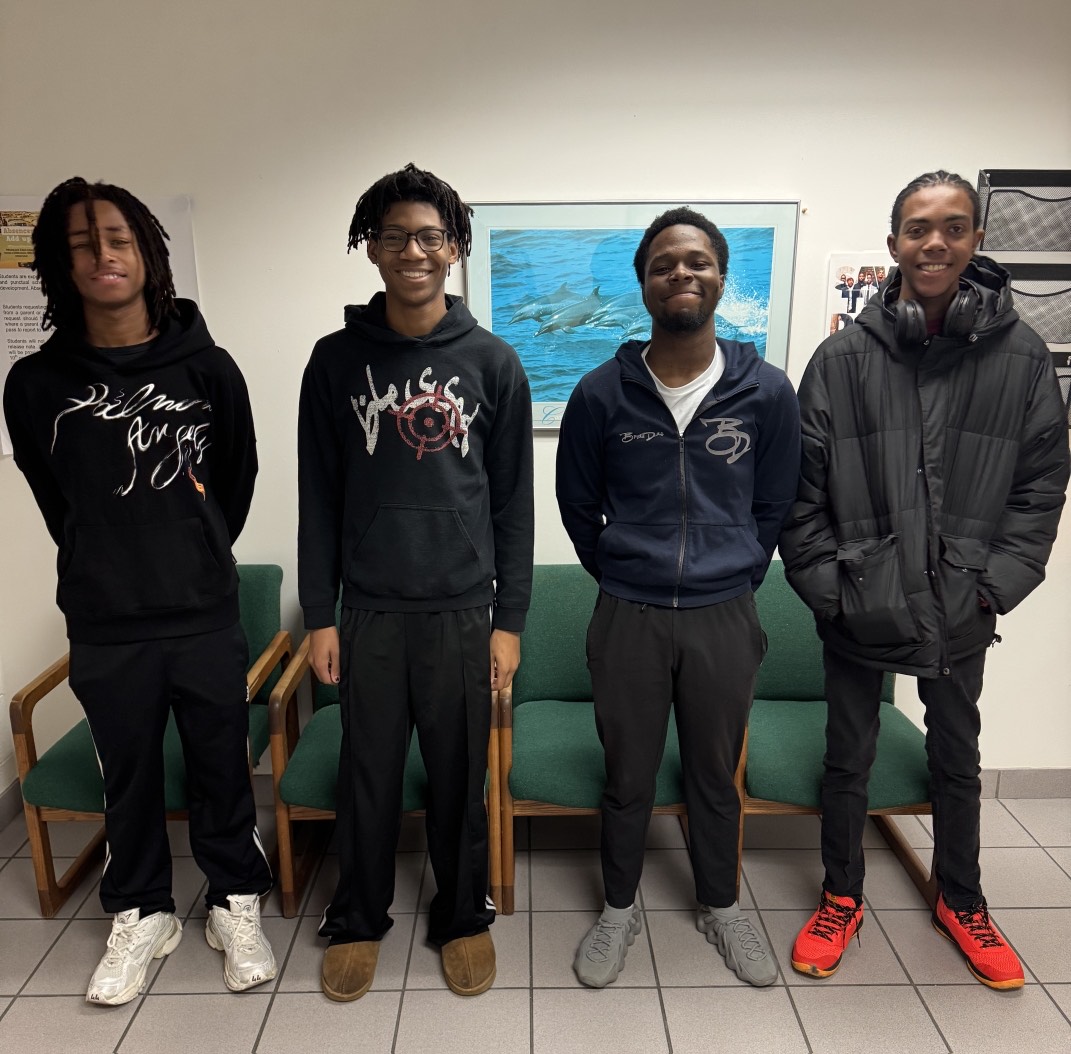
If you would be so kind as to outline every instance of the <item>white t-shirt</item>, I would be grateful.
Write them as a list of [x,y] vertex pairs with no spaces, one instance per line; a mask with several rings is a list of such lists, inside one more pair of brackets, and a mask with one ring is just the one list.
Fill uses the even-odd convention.
[[[671,388],[663,384],[647,366],[657,390],[676,422],[679,434],[683,434],[684,430],[693,418],[703,398],[724,373],[726,359],[723,351],[717,343],[715,353],[707,369],[691,381],[681,387]],[[649,343],[641,354],[646,366]]]

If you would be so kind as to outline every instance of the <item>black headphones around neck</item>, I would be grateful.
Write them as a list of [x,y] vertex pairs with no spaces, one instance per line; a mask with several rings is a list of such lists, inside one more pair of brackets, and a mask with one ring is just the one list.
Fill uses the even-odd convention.
[[[959,289],[949,306],[944,317],[941,334],[948,337],[966,337],[971,333],[980,301],[977,292],[970,286]],[[925,314],[922,304],[914,300],[898,299],[893,306],[895,312],[894,333],[899,344],[921,344],[929,339]]]

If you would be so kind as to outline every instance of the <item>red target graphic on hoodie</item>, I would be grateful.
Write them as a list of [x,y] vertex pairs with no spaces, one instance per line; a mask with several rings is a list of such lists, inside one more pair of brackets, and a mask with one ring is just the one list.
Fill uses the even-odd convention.
[[445,394],[440,383],[432,392],[424,392],[410,397],[397,409],[389,410],[395,417],[399,434],[405,443],[417,451],[417,461],[427,452],[438,452],[467,435],[467,429],[459,407],[452,397]]

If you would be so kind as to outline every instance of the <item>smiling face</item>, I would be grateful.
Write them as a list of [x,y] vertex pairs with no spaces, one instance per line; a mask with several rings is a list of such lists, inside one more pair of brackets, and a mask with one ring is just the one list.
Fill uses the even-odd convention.
[[[460,258],[456,241],[449,235],[438,250],[430,251],[421,248],[416,238],[410,238],[401,251],[390,251],[383,249],[377,238],[370,239],[367,247],[368,257],[378,268],[384,282],[389,314],[415,312],[423,314],[447,311],[444,290],[449,266]],[[426,228],[444,229],[446,225],[437,208],[429,203],[405,201],[393,204],[384,212],[379,229],[394,228],[413,235]]]
[[708,235],[698,228],[688,225],[674,225],[662,230],[649,245],[643,288],[643,301],[655,325],[669,332],[685,333],[699,330],[710,321],[724,291],[724,278],[721,274],[715,250]]
[[136,239],[120,209],[110,201],[96,200],[93,204],[95,231],[91,227],[85,203],[73,205],[68,213],[68,240],[70,252],[72,280],[87,309],[114,310],[126,308],[139,302],[144,306],[145,266]]
[[949,183],[922,187],[905,199],[898,232],[888,236],[888,246],[891,256],[899,266],[902,279],[900,298],[920,301],[928,320],[942,317],[956,294],[960,276],[969,263],[985,232],[974,227],[972,203],[966,191]]

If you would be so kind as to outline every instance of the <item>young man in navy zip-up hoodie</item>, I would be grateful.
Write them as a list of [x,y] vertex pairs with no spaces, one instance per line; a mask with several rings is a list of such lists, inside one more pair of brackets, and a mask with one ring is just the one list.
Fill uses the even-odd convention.
[[765,574],[784,518],[796,494],[800,451],[799,409],[785,373],[760,359],[753,344],[716,339],[714,312],[724,290],[729,248],[717,226],[691,209],[663,213],[645,232],[634,261],[652,323],[652,341],[624,343],[613,359],[581,378],[563,416],[557,458],[557,496],[563,521],[581,562],[601,586],[587,641],[598,731],[605,750],[607,780],[602,803],[602,859],[606,905],[578,948],[573,967],[582,983],[599,988],[615,980],[641,924],[634,902],[672,703],[679,735],[698,908],[697,926],[743,980],[760,987],[776,980],[776,964],[763,936],[736,904],[739,802],[733,782],[765,642],[752,596]]

